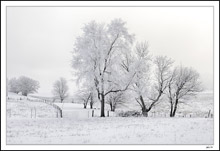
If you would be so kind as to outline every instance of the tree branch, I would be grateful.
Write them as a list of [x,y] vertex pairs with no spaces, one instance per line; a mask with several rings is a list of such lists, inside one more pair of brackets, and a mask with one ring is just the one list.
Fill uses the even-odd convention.
[[135,72],[132,77],[131,79],[124,89],[110,90],[104,94],[106,97],[107,94],[115,92],[115,93],[118,92],[122,92],[127,90],[130,84],[133,79],[134,75],[135,77],[136,72]]
[[142,104],[139,102],[137,98],[134,99],[138,102],[137,103],[142,107],[140,108],[143,108]]

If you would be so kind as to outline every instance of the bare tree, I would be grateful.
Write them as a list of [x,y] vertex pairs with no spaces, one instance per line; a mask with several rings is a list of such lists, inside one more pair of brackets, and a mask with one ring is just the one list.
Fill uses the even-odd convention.
[[178,105],[181,101],[181,98],[183,101],[184,97],[189,96],[196,95],[196,92],[198,92],[202,91],[201,84],[199,81],[199,73],[193,69],[191,68],[179,66],[180,67],[176,67],[172,73],[169,79],[168,86],[167,95],[170,102],[170,117],[174,117],[177,110]]
[[18,86],[19,92],[22,92],[22,95],[26,96],[30,93],[34,93],[37,92],[37,91],[40,86],[39,87],[39,82],[28,77],[22,76],[20,78],[19,76],[18,82]]
[[155,75],[156,79],[156,83],[153,90],[155,93],[152,94],[154,95],[148,98],[153,102],[151,102],[149,108],[148,106],[147,112],[148,112],[153,108],[151,107],[155,106],[160,99],[162,95],[163,95],[166,88],[167,88],[170,75],[171,69],[172,66],[174,61],[166,56],[157,56],[154,61],[154,63],[156,66],[156,70]]
[[[173,61],[169,58],[165,56],[157,56],[153,61],[156,67],[155,72],[155,84],[154,82],[153,87],[150,88],[150,84],[151,84],[147,79],[147,73],[150,70],[143,72],[143,70],[137,74],[137,77],[134,86],[135,86],[135,90],[138,94],[139,95],[135,98],[137,103],[139,104],[142,110],[142,114],[147,117],[148,116],[148,112],[157,104],[163,94],[165,89],[166,89],[168,80],[169,78],[170,69],[173,63]],[[142,47],[138,47],[138,49],[142,49],[142,51],[139,50],[139,52],[144,52],[143,50],[147,48]],[[139,53],[138,52],[139,56],[143,56],[143,54]],[[149,94],[151,88],[152,92],[152,94]]]
[[78,94],[77,98],[82,101],[84,109],[88,108],[87,107],[87,103],[88,104],[91,97],[91,93],[86,91],[82,91]]
[[98,97],[96,96],[97,94],[95,88],[95,86],[93,86],[93,82],[88,81],[88,82],[83,83],[83,86],[82,84],[75,96],[77,100],[78,100],[83,103],[83,107],[86,108],[87,108],[88,103],[89,104],[91,109],[93,108],[93,106],[95,103],[97,99],[94,97]]
[[93,109],[93,107],[95,103],[96,102],[94,97],[94,93],[91,93],[90,100],[90,109]]
[[19,93],[20,89],[19,88],[19,83],[17,79],[15,78],[11,78],[8,82],[8,88],[10,92]]
[[123,92],[120,92],[116,93],[112,93],[108,95],[106,103],[110,105],[110,110],[114,112],[117,107],[121,105],[124,105],[125,101],[125,98],[123,96]]
[[90,105],[90,109],[93,109],[93,105],[94,105],[96,101],[95,97],[95,93],[93,89],[92,88],[94,87],[90,87],[89,89],[89,85],[86,89],[80,90],[79,90],[77,95],[76,98],[76,99],[80,100],[83,104],[83,107],[86,108],[87,108],[88,103]]
[[61,98],[60,99],[62,104],[63,102],[63,101],[67,96],[68,98],[68,88],[66,79],[61,77],[61,78],[54,83],[53,87],[53,91],[52,91],[55,97]]

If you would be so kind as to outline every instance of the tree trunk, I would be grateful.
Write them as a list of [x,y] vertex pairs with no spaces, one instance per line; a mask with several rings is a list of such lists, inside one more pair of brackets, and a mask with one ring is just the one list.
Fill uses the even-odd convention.
[[114,105],[111,111],[115,112],[115,108]]
[[114,112],[116,107],[112,104],[110,104],[111,110],[113,112]]
[[148,111],[144,102],[142,95],[140,95],[140,99],[142,106],[142,114],[144,117],[148,117]]
[[90,101],[90,109],[93,109],[93,103],[94,105],[93,98],[93,94],[91,92]]
[[170,117],[173,117],[173,104],[171,100],[171,108],[170,113]]
[[101,93],[101,117],[105,117],[105,111],[104,113],[105,109],[104,111],[105,103],[105,98],[104,93],[105,92]]
[[149,112],[146,108],[146,107],[145,105],[142,109],[142,114],[144,117],[148,117],[148,112]]
[[84,102],[84,108],[85,110],[87,106]]
[[63,103],[63,99],[61,99],[61,103]]
[[148,117],[148,111],[146,111],[142,112],[142,113],[144,117]]
[[141,94],[140,99],[142,106],[142,112],[147,112],[146,106],[143,99],[142,95]]
[[172,117],[174,117],[177,109],[178,99],[176,99],[174,109],[172,115]]
[[93,109],[93,104],[94,103],[90,102],[90,109]]
[[111,102],[109,103],[110,107],[110,110],[113,111],[113,107]]
[[109,105],[110,105],[110,109],[113,113],[114,112],[116,107],[115,106],[111,101]]

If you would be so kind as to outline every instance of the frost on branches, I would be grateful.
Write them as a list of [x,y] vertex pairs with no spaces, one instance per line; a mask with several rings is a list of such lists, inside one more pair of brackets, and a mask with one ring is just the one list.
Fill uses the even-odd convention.
[[115,111],[116,106],[121,105],[127,100],[135,100],[139,105],[142,111],[143,116],[148,116],[148,112],[157,105],[163,96],[167,96],[171,103],[171,116],[174,116],[176,111],[178,102],[182,97],[197,92],[200,87],[198,81],[199,76],[194,70],[177,67],[173,69],[173,60],[166,56],[153,56],[149,54],[149,47],[147,42],[142,42],[134,44],[134,35],[130,34],[125,26],[125,22],[120,19],[114,19],[110,24],[98,23],[94,21],[84,25],[82,35],[76,38],[73,54],[72,67],[74,69],[77,82],[81,88],[80,88],[78,96],[84,103],[84,107],[85,109],[89,100],[99,100],[101,103],[101,117],[104,117],[105,103],[109,104],[112,111]]
[[124,69],[121,65],[123,59],[123,55],[130,52],[134,39],[134,35],[128,33],[127,29],[124,22],[120,19],[115,19],[109,24],[98,23],[94,21],[87,24],[83,27],[83,34],[76,39],[73,55],[72,66],[76,71],[76,75],[79,83],[85,82],[86,83],[91,83],[94,85],[98,95],[97,96],[101,103],[101,117],[104,117],[105,98],[108,94],[121,91],[125,91],[127,89],[132,77],[128,73],[123,71]]

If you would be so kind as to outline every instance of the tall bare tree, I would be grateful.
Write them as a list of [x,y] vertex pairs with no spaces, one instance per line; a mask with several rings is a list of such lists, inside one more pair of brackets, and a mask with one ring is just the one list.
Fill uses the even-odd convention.
[[168,86],[167,95],[170,102],[170,117],[174,117],[176,113],[178,106],[178,105],[182,99],[183,102],[184,97],[195,95],[196,95],[196,92],[198,92],[202,91],[201,84],[201,83],[199,80],[199,73],[195,70],[191,68],[186,67],[178,66],[173,71],[170,77],[168,82]]
[[54,83],[52,93],[53,91],[54,96],[60,98],[61,102],[62,104],[63,102],[63,101],[67,96],[68,98],[68,89],[69,89],[67,85],[67,82],[65,78],[62,77]]
[[[137,76],[135,83],[135,90],[138,94],[139,95],[135,98],[137,102],[140,106],[141,107],[143,116],[148,116],[148,112],[157,104],[161,97],[164,93],[165,88],[166,89],[169,77],[170,69],[173,63],[173,61],[169,58],[165,56],[157,56],[154,60],[153,62],[156,68],[155,69],[155,81],[152,87],[151,84],[147,78],[149,79],[150,77],[150,75],[146,74],[150,71],[148,70],[144,72],[143,71],[145,70],[141,70]],[[141,47],[137,48],[140,49],[145,49],[147,48]],[[143,56],[140,52],[139,55],[139,56]],[[150,90],[152,90],[152,94],[148,92],[150,92]],[[145,52],[143,51],[138,51],[141,52]]]
[[149,106],[147,110],[148,113],[152,108],[154,106],[157,104],[163,94],[165,94],[165,91],[168,85],[169,78],[170,76],[171,68],[174,62],[171,58],[169,58],[166,56],[157,56],[154,61],[154,63],[156,66],[155,74],[156,80],[156,82],[153,89],[153,96],[152,96],[148,98],[152,101]]

